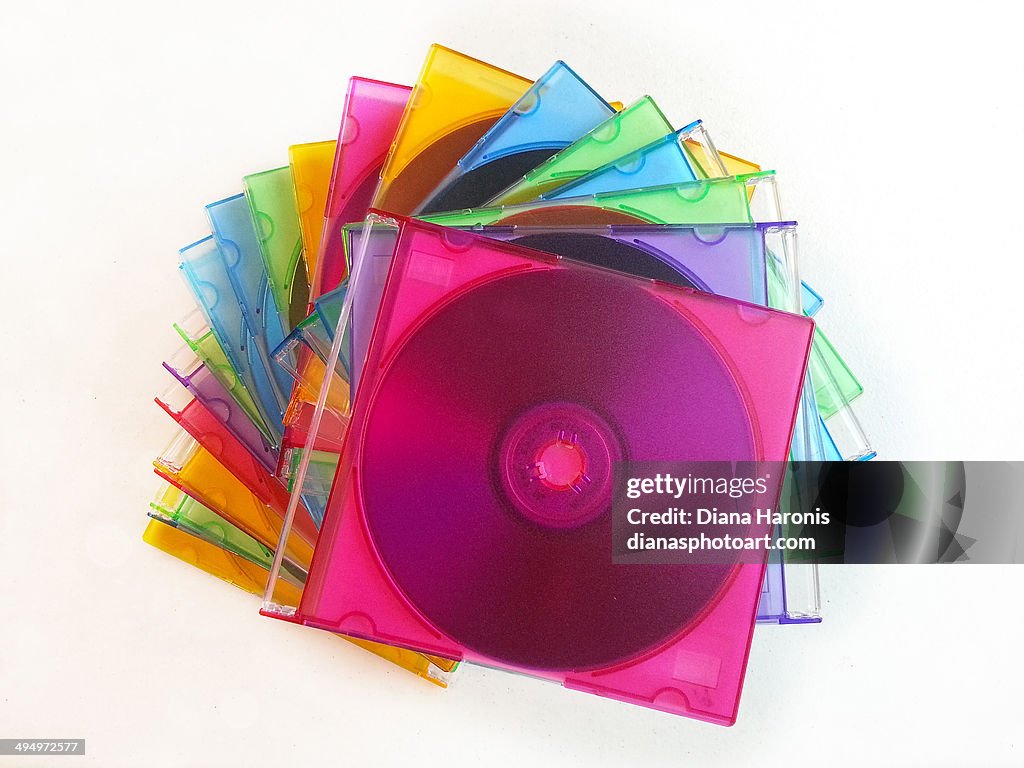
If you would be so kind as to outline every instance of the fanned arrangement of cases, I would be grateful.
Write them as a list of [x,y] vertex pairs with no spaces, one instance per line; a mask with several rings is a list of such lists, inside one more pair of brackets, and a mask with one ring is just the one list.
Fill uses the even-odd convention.
[[331,632],[443,688],[465,661],[560,681],[565,687],[720,724],[734,723],[755,624],[798,625],[820,621],[816,567],[777,558],[710,569],[692,565],[616,566],[610,558],[611,467],[618,460],[866,460],[874,456],[853,409],[862,387],[816,321],[824,300],[799,278],[796,223],[782,213],[776,173],[717,149],[710,125],[672,122],[649,95],[624,104],[608,100],[560,60],[534,81],[440,46],[433,46],[413,87],[354,77],[349,81],[338,138],[288,147],[287,165],[246,175],[234,197],[208,202],[209,234],[180,250],[178,265],[198,308],[175,326],[181,349],[167,357],[168,389],[156,402],[178,426],[178,435],[154,463],[159,480],[144,541],[262,598],[264,615]]

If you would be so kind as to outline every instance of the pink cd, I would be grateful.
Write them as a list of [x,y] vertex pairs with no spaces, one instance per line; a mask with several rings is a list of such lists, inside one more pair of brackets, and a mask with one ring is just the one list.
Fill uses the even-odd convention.
[[713,603],[736,569],[734,565],[613,565],[610,547],[614,463],[621,461],[755,460],[757,440],[749,407],[724,358],[698,326],[641,282],[593,269],[535,270],[485,281],[441,304],[398,345],[375,384],[363,445],[360,496],[374,548],[397,588],[426,621],[473,652],[504,663],[539,670],[583,670],[607,667],[637,657],[682,635]]

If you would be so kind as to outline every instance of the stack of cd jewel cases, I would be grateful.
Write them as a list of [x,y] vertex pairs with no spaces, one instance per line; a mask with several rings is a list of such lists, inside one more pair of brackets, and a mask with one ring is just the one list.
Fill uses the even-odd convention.
[[244,176],[239,194],[206,205],[211,233],[180,250],[179,267],[198,304],[194,314],[174,326],[184,345],[166,360],[169,389],[157,402],[181,429],[155,465],[160,482],[144,537],[148,543],[264,598],[262,614],[332,632],[442,687],[463,661],[531,674],[575,689],[716,723],[734,723],[755,623],[797,625],[820,622],[817,572],[777,557],[718,568],[615,565],[609,553],[612,466],[620,460],[865,460],[874,456],[852,409],[862,388],[817,323],[822,298],[798,277],[797,224],[783,215],[775,172],[718,150],[700,119],[676,128],[649,95],[625,104],[606,100],[561,60],[533,81],[440,46],[433,46],[413,87],[356,77],[349,81],[338,139],[288,147],[288,165]]

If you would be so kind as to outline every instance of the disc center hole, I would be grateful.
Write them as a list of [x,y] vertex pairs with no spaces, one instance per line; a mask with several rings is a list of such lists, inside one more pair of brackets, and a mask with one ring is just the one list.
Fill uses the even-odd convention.
[[555,490],[582,490],[582,486],[590,481],[586,474],[586,456],[575,434],[560,432],[557,437],[541,447],[537,454],[534,467],[536,477],[546,486]]

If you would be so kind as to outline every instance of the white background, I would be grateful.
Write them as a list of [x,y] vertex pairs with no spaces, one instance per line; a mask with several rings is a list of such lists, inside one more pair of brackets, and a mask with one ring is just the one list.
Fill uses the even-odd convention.
[[[703,117],[720,147],[779,170],[787,215],[800,219],[805,275],[828,299],[821,320],[867,387],[859,412],[883,459],[1022,459],[1021,378],[1020,97],[1018,24],[980,1],[941,11],[939,4],[705,3],[416,2],[216,3],[181,0],[171,3],[3,3],[0,46],[2,315],[0,486],[0,737],[86,737],[89,755],[74,762],[107,766],[334,764],[729,765],[1024,764],[1020,593],[1024,569],[992,567],[831,568],[823,572],[824,624],[757,629],[738,725],[725,729],[571,692],[526,678],[469,667],[445,693],[333,637],[257,616],[257,600],[144,545],[140,538],[155,480],[148,464],[172,430],[150,398],[169,384],[158,364],[177,344],[169,325],[190,307],[175,269],[176,249],[205,233],[201,204],[237,191],[242,174],[284,164],[288,144],[335,137],[347,78],[354,74],[410,83],[430,42],[441,42],[534,78],[562,57],[609,98],[628,101],[650,92],[677,124]],[[0,763],[44,765],[48,759],[0,758]]]

